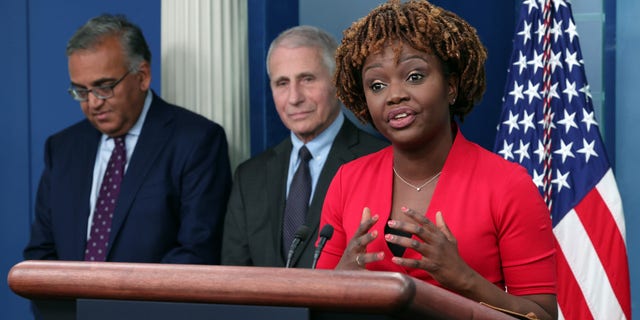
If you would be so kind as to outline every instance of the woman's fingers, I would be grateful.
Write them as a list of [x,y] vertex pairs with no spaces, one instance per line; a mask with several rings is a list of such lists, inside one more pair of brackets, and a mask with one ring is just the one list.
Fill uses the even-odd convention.
[[369,263],[379,261],[384,259],[384,253],[382,252],[379,252],[375,253],[364,253],[358,254],[356,255],[354,260],[357,266],[361,268],[365,268],[366,264]]
[[365,223],[367,220],[371,218],[371,212],[369,208],[368,207],[364,207],[363,210],[361,217],[361,224]]
[[401,209],[404,214],[409,217],[417,223],[420,224],[429,225],[433,225],[433,224],[427,217],[422,214],[417,213],[415,210],[408,208],[403,206]]
[[436,214],[436,225],[438,229],[440,229],[447,239],[448,240],[453,242],[456,240],[455,238],[446,224],[444,220],[444,218],[441,212],[439,210]]
[[385,239],[387,242],[399,245],[403,247],[410,248],[420,252],[424,249],[425,243],[420,241],[416,239],[390,234],[386,234]]
[[365,251],[366,244],[368,244],[376,238],[378,234],[376,230],[369,232],[373,225],[378,221],[379,217],[378,215],[371,216],[370,208],[364,207],[362,215],[361,222],[350,243],[350,250]]
[[369,207],[364,207],[362,215],[361,222],[355,234],[356,237],[359,236],[366,234],[377,221],[378,221],[379,217],[377,214],[372,216]]
[[367,253],[366,246],[378,237],[378,230],[371,230],[371,229],[379,219],[378,215],[372,215],[369,208],[366,206],[363,210],[360,224],[354,235],[350,241],[341,260],[345,265],[349,265],[349,268],[365,268],[366,263],[382,260],[384,256],[383,252],[371,253]]

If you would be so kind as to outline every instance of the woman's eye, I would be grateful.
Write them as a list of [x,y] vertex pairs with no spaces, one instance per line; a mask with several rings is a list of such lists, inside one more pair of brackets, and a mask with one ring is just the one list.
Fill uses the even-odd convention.
[[419,73],[413,73],[408,76],[408,81],[415,82],[423,79],[424,77],[425,76]]
[[383,84],[379,82],[376,82],[370,85],[370,89],[374,92],[380,91],[380,90],[384,88],[384,86]]

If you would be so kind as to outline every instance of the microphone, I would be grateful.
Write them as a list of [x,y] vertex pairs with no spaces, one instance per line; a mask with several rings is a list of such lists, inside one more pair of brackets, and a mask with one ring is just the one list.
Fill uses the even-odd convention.
[[309,235],[310,231],[309,227],[303,224],[296,231],[294,235],[294,238],[290,246],[287,257],[286,264],[285,268],[289,268],[294,254],[296,250],[300,243],[306,240]]
[[327,240],[330,240],[333,234],[334,230],[334,229],[330,224],[326,224],[322,229],[319,236],[320,238],[318,245],[314,253],[313,261],[311,269],[315,269],[318,259],[325,245]]

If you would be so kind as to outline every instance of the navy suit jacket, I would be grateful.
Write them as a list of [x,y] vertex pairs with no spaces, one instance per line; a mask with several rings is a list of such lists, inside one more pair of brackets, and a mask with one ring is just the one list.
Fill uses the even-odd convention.
[[[223,220],[231,184],[231,177],[226,136],[221,126],[186,109],[168,104],[155,94],[123,180],[113,219],[107,261],[167,263],[219,264]],[[45,147],[45,167],[39,185],[30,240],[24,251],[24,259],[83,260],[87,236],[87,227],[90,210],[90,195],[94,166],[101,135],[86,119],[48,138]]]
[[[282,252],[282,227],[286,196],[287,175],[292,144],[289,137],[276,146],[241,164],[235,172],[233,185],[226,216],[223,242],[222,263],[228,265],[264,266],[269,267],[284,267],[286,260]],[[338,169],[342,164],[385,147],[388,143],[356,128],[346,117],[344,123],[333,143],[329,154],[317,182],[313,198],[309,207],[305,224],[311,228],[311,234],[298,248],[293,257],[291,266],[309,268],[312,264],[322,207],[325,195],[330,183]]]

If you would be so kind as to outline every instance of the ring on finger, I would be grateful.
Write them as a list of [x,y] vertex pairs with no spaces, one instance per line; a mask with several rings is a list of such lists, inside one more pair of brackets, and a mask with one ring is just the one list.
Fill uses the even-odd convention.
[[360,255],[356,255],[356,263],[357,265],[362,267],[361,261],[360,260],[361,256]]

